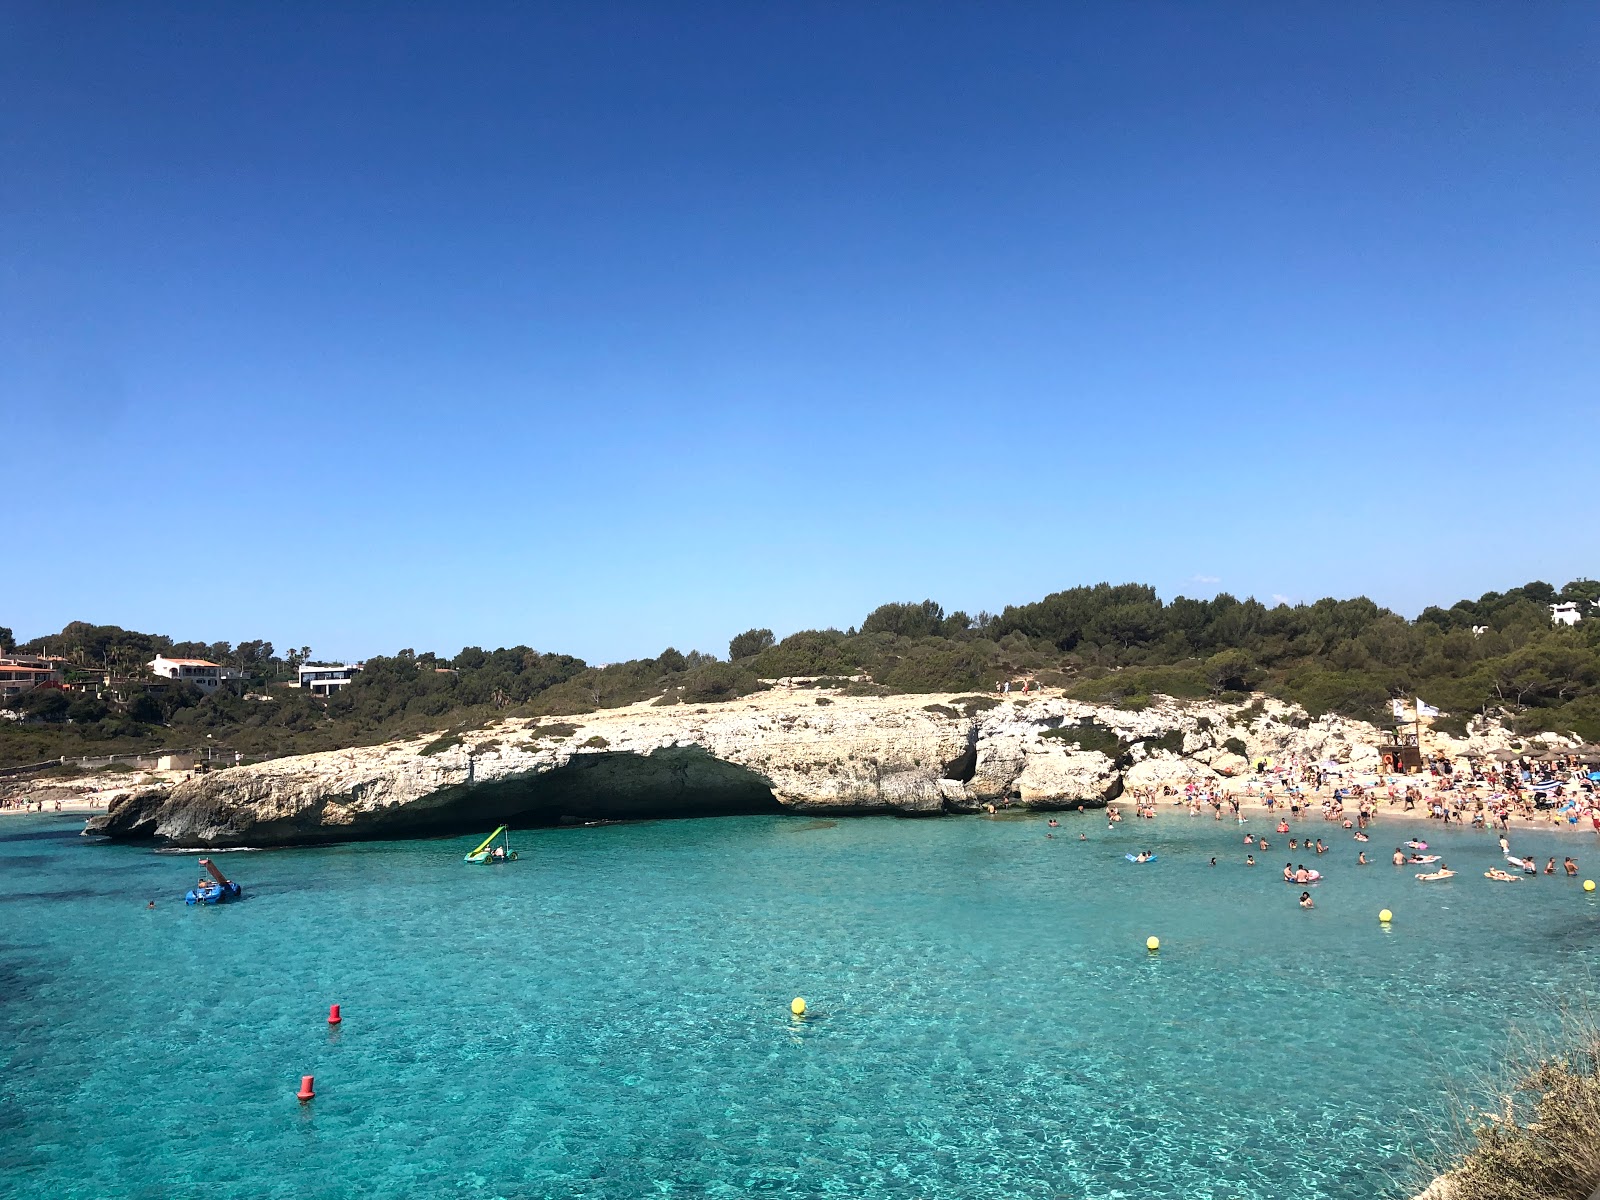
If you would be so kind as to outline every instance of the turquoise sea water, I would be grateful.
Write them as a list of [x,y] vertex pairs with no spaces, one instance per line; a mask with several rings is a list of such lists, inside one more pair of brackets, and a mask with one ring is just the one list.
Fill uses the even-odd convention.
[[[1311,823],[1336,848],[1314,864],[1330,876],[1307,913],[1280,879],[1286,837],[1249,870],[1237,826],[1164,813],[1157,824],[1068,816],[1052,841],[1042,818],[922,820],[749,817],[523,833],[521,862],[496,869],[463,866],[466,838],[218,856],[248,899],[208,910],[182,906],[197,857],[85,842],[60,817],[0,820],[0,1194],[12,1197],[714,1197],[1361,1198],[1394,1195],[1467,1079],[1506,1053],[1509,1029],[1551,1029],[1563,1006],[1591,1007],[1600,903],[1564,877],[1498,886],[1480,877],[1498,856],[1487,834],[1429,835],[1462,876],[1426,886],[1385,858],[1411,825],[1376,832],[1363,869],[1347,833]],[[1596,876],[1600,862],[1588,840],[1526,835],[1515,844],[1540,858],[1571,852]],[[293,1097],[302,1074],[315,1074],[318,1097],[304,1108]],[[1137,867],[1122,855],[1147,844],[1161,860]],[[787,1003],[802,994],[814,1017],[794,1022]],[[331,1002],[343,1005],[343,1027],[325,1024]]]

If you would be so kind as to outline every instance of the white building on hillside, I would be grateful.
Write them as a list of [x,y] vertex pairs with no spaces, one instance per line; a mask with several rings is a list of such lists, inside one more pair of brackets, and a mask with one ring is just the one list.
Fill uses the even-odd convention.
[[362,664],[329,665],[325,664],[307,664],[298,667],[298,685],[302,688],[309,688],[314,694],[326,696],[338,691],[351,682],[355,673],[362,671]]
[[1583,614],[1581,606],[1577,601],[1548,605],[1551,612],[1552,624],[1568,626],[1575,626],[1582,620]]
[[208,692],[214,691],[221,683],[242,678],[244,673],[236,668],[221,666],[207,660],[191,658],[173,658],[159,655],[147,665],[154,675],[176,681],[190,683]]

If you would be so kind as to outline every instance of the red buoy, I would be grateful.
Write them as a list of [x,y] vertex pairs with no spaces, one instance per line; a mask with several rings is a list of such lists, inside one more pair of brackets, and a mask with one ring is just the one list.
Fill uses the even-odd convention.
[[306,1102],[313,1098],[315,1094],[313,1086],[314,1076],[305,1074],[302,1078],[301,1086],[296,1098],[302,1102]]
[[341,1023],[340,1004],[332,1004],[329,1011],[328,1022],[331,1025],[337,1025]]

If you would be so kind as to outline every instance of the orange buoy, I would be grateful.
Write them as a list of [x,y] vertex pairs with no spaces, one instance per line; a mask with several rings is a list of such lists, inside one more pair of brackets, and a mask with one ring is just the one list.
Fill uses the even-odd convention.
[[328,1022],[331,1025],[337,1025],[341,1023],[342,1019],[339,1004],[332,1004],[329,1011]]
[[308,1101],[313,1098],[315,1094],[313,1086],[314,1077],[311,1075],[304,1075],[302,1079],[300,1090],[297,1094],[297,1099],[303,1103]]

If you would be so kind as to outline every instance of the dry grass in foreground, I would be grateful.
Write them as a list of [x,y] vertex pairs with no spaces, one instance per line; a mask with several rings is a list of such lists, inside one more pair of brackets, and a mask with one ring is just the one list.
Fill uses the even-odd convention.
[[1472,1131],[1472,1141],[1459,1165],[1428,1195],[1450,1200],[1588,1200],[1600,1186],[1600,1025],[1588,1024],[1570,1051],[1540,1060],[1503,1098],[1503,1111],[1486,1115]]

